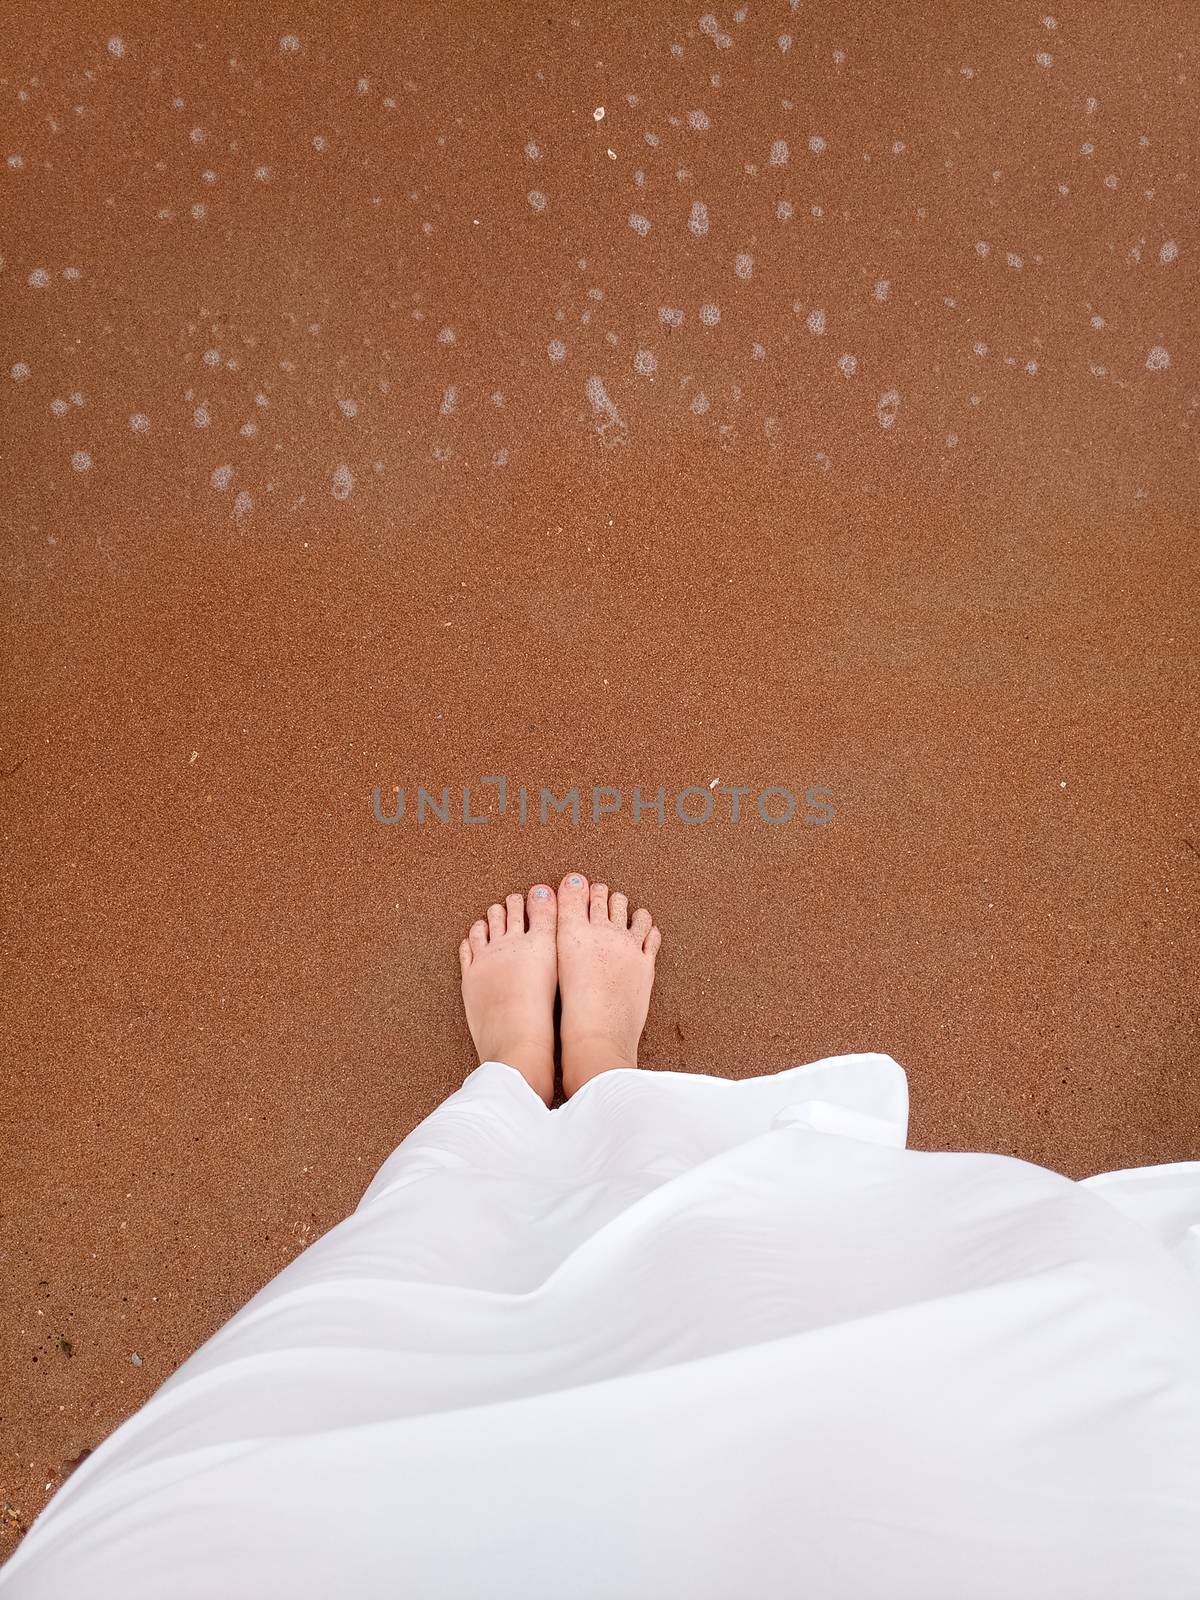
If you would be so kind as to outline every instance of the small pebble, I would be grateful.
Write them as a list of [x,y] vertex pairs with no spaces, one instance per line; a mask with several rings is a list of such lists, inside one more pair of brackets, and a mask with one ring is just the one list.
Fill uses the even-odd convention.
[[131,1354],[130,1359],[133,1365],[140,1368],[143,1364],[143,1358],[136,1352]]

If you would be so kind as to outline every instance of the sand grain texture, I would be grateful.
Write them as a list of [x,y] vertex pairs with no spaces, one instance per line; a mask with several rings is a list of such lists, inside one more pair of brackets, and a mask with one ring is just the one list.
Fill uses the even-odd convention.
[[[0,61],[0,465],[5,543],[5,903],[4,1534],[11,1542],[81,1450],[94,1445],[266,1279],[353,1207],[376,1165],[472,1065],[456,992],[456,940],[488,898],[578,866],[653,906],[666,935],[645,1063],[745,1075],[856,1047],[888,1049],[910,1070],[916,1146],[999,1150],[1071,1173],[1197,1156],[1197,471],[1196,13],[1181,3],[1141,14],[1107,0],[1054,18],[1015,5],[755,7],[706,31],[699,11],[459,7],[257,6],[241,22],[184,5],[151,30],[138,8],[27,5]],[[378,825],[371,788],[474,785],[497,773],[532,787],[619,786],[627,809],[600,824]],[[631,821],[628,796],[712,782],[833,789],[833,826]]]

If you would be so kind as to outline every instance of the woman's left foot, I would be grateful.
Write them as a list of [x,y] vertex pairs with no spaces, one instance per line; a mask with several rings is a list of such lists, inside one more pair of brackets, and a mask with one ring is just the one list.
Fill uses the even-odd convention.
[[468,1026],[481,1063],[496,1060],[517,1069],[548,1106],[554,1097],[554,1007],[557,984],[556,924],[557,904],[554,891],[546,885],[535,885],[526,896],[511,893],[504,904],[490,905],[485,918],[474,922],[459,948],[463,997]]

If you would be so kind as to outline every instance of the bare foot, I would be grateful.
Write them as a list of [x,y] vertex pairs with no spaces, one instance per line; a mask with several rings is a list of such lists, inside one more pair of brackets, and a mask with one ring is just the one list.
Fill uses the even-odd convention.
[[557,979],[555,895],[547,885],[533,886],[527,898],[517,893],[508,895],[505,905],[492,904],[485,918],[475,921],[459,948],[464,1005],[469,1029],[481,1063],[494,1060],[515,1067],[549,1106],[554,1095],[554,1007]]
[[662,938],[648,911],[639,908],[629,922],[627,897],[603,884],[589,884],[581,874],[570,874],[560,883],[557,931],[559,984],[562,1003],[560,1027],[564,1094],[568,1097],[598,1072],[620,1067],[636,1068],[638,1044],[646,1019],[654,977],[655,957]]

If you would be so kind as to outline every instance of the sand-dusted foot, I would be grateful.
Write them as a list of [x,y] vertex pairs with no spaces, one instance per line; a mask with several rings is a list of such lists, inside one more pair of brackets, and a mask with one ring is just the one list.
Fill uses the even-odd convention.
[[526,895],[508,894],[505,905],[491,904],[484,919],[475,921],[459,948],[463,999],[468,1025],[480,1062],[498,1061],[516,1068],[549,1106],[554,1096],[554,1007],[557,983],[556,927],[557,909],[554,891],[545,885],[535,885]]
[[580,874],[569,874],[560,885],[558,903],[558,978],[561,997],[560,1035],[564,1094],[568,1097],[596,1074],[616,1067],[636,1068],[638,1043],[646,1020],[661,936],[648,911],[639,908],[629,920],[627,897],[601,883],[591,884]]

